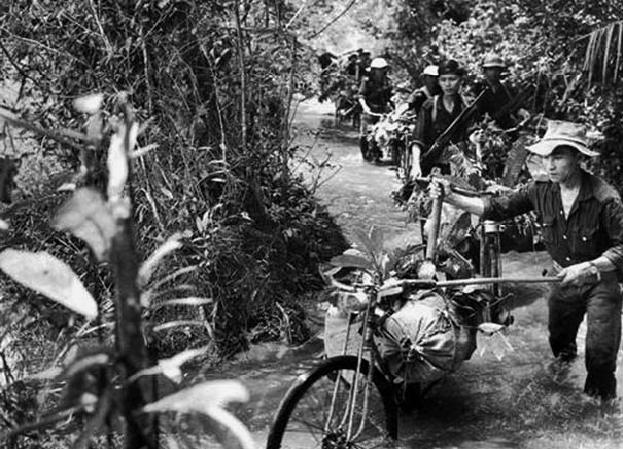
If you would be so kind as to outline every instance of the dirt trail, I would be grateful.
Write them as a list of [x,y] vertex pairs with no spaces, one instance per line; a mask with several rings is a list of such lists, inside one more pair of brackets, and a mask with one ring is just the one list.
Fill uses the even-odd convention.
[[[416,412],[399,418],[399,446],[411,448],[622,448],[623,416],[619,413],[605,413],[593,402],[586,400],[581,393],[584,379],[583,354],[565,379],[554,380],[547,368],[551,358],[547,340],[546,286],[515,286],[516,309],[512,312],[516,320],[506,336],[514,351],[507,350],[500,339],[479,338],[479,350],[460,369],[431,391],[428,398]],[[356,229],[368,229],[373,223],[399,236],[415,232],[405,225],[405,213],[393,206],[389,193],[399,185],[394,172],[388,168],[362,163],[356,143],[356,133],[353,129],[338,130],[333,127],[332,106],[309,102],[301,105],[295,121],[298,143],[305,145],[313,141],[313,133],[320,132],[319,138],[310,154],[321,160],[327,149],[333,153],[332,161],[342,167],[318,189],[317,195],[349,235]],[[265,345],[254,348],[238,362],[224,367],[222,372],[211,376],[238,376],[252,391],[252,401],[236,411],[251,428],[260,447],[264,446],[269,424],[281,398],[293,380],[312,366],[322,352],[321,341],[296,350],[286,350],[276,345]],[[551,264],[545,253],[509,253],[503,257],[503,274],[518,276],[538,275]],[[579,343],[582,350],[585,328],[583,324]],[[623,384],[620,368],[619,385]]]

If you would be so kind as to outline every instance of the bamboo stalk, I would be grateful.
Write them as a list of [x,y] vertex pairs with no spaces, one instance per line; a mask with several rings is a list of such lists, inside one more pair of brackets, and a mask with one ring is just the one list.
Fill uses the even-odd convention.
[[616,83],[618,76],[620,68],[621,58],[622,54],[623,36],[623,24],[621,23],[617,23],[619,32],[618,35],[617,54],[615,66],[614,77],[613,81]]
[[[127,206],[129,213],[116,215],[117,231],[112,239],[111,254],[111,264],[114,268],[116,295],[115,307],[116,315],[115,338],[116,349],[123,366],[123,377],[126,379],[149,366],[150,362],[142,330],[142,308],[140,298],[140,291],[137,281],[140,262],[136,249],[133,234],[131,206],[131,200]],[[126,449],[158,448],[158,423],[157,416],[149,417],[137,417],[135,413],[142,406],[155,400],[157,385],[137,382],[127,386],[121,405],[121,411],[126,420],[125,445]],[[127,164],[126,186],[131,179],[131,166],[129,159],[132,144],[130,138],[133,119],[130,109],[126,104],[124,134],[124,152],[125,160],[116,162]],[[116,201],[124,201],[121,197]]]
[[237,41],[236,45],[237,49],[240,73],[241,91],[240,105],[241,109],[241,144],[243,151],[246,149],[247,143],[246,109],[246,82],[245,63],[243,41],[243,35],[241,27],[240,14],[240,1],[236,0],[234,6],[235,9],[234,14],[237,33]]
[[517,278],[511,277],[506,278],[502,277],[499,278],[495,277],[480,278],[460,279],[444,281],[440,281],[436,283],[436,287],[445,287],[469,285],[488,284],[519,283],[529,284],[538,283],[559,283],[563,279],[556,277],[518,277]]

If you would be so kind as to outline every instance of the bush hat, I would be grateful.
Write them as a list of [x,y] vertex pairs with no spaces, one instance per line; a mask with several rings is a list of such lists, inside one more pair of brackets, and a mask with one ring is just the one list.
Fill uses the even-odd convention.
[[507,66],[503,59],[499,56],[495,55],[488,55],[484,60],[483,65],[482,63],[482,68],[498,68],[503,69],[507,68]]
[[421,75],[434,76],[436,77],[439,76],[439,67],[436,65],[428,65],[423,71]]
[[589,144],[586,127],[577,123],[565,121],[549,120],[547,126],[546,132],[542,139],[537,143],[532,145],[527,148],[530,152],[544,157],[550,155],[557,147],[564,146],[569,146],[574,148],[583,154],[590,157],[594,157],[599,155],[599,153],[589,149]]
[[464,76],[464,70],[462,69],[457,61],[451,59],[443,62],[439,65],[438,72],[439,76],[444,75],[452,74],[460,76]]

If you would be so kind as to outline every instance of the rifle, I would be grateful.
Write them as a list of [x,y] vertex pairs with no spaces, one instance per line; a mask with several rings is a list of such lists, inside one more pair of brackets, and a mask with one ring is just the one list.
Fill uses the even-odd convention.
[[478,96],[474,102],[469,106],[463,109],[461,112],[448,127],[435,141],[427,151],[421,156],[421,160],[425,160],[432,154],[444,148],[448,144],[455,133],[476,111],[479,103],[485,93],[489,91],[489,87],[486,87]]

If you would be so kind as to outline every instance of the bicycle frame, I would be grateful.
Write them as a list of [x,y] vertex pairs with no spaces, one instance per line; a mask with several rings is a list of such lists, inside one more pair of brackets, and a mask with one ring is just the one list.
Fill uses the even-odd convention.
[[[366,307],[363,311],[349,313],[348,323],[344,345],[342,351],[342,355],[347,355],[350,338],[351,327],[358,315],[362,315],[362,325],[361,330],[362,340],[357,351],[357,367],[352,380],[348,400],[348,404],[339,427],[346,428],[346,436],[347,440],[355,439],[363,432],[367,418],[368,412],[370,392],[374,367],[382,368],[381,357],[374,341],[377,324],[374,320],[378,301],[379,291],[375,286],[367,286],[366,291],[368,299]],[[335,384],[329,412],[324,430],[329,431],[328,426],[334,416],[337,397],[342,383],[338,380]],[[363,392],[360,391],[361,365],[365,358],[371,363],[367,375],[367,381]],[[359,424],[355,427],[355,409],[359,395],[363,393],[363,407]],[[384,376],[389,377],[385,370],[381,369]]]

